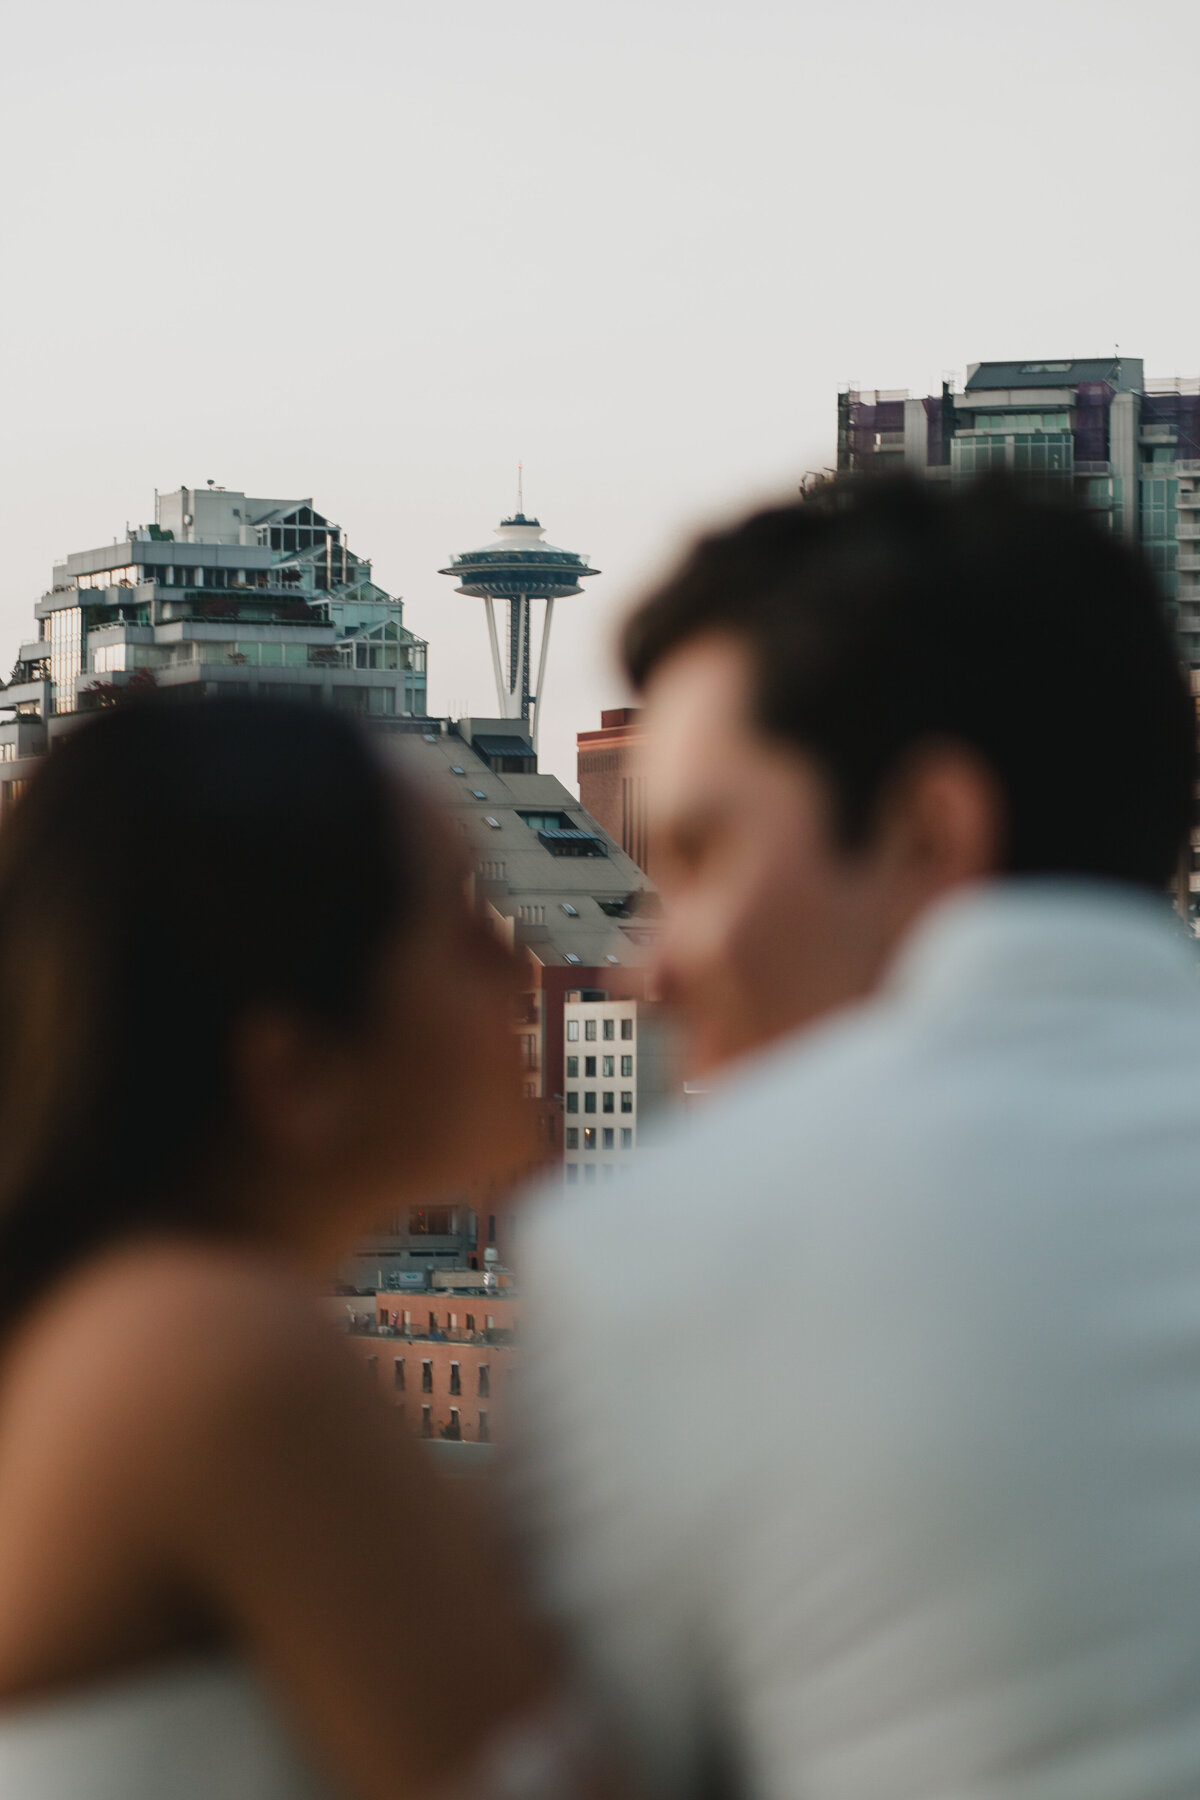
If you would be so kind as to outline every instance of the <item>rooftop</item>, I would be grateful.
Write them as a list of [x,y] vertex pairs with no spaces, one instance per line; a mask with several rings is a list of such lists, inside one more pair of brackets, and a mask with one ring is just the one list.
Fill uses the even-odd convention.
[[1143,384],[1143,359],[1111,354],[1103,358],[981,362],[970,366],[964,391],[1011,389],[1061,388],[1090,383],[1107,383],[1118,391],[1139,391]]

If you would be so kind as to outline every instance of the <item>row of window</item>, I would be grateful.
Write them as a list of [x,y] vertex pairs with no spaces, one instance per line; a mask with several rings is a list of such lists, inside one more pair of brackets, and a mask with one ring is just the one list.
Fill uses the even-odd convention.
[[[597,1178],[597,1167],[599,1166],[605,1180],[615,1179],[619,1166],[612,1164],[604,1164],[586,1163],[582,1165],[584,1183],[594,1183]],[[577,1185],[579,1181],[580,1164],[575,1163],[564,1164],[567,1185]],[[620,1165],[621,1173],[626,1176],[633,1174],[633,1164]]]
[[[569,1054],[566,1059],[566,1079],[577,1079],[579,1075],[579,1056]],[[615,1058],[611,1055],[606,1055],[601,1058],[601,1077],[610,1079],[615,1073]],[[584,1078],[588,1079],[595,1078],[597,1074],[597,1057],[587,1055],[584,1059]],[[620,1073],[623,1078],[630,1078],[633,1074],[633,1055],[623,1055],[620,1060]]]
[[[453,1441],[463,1441],[463,1432],[460,1408],[451,1408],[448,1424],[441,1430],[443,1438]],[[491,1441],[489,1412],[482,1410],[477,1415],[476,1441],[486,1443]],[[421,1437],[433,1438],[433,1407],[425,1403],[421,1408]],[[405,1403],[399,1403],[397,1410],[402,1420],[406,1415]]]
[[[444,1326],[440,1325],[437,1313],[431,1309],[428,1314],[428,1332],[432,1334],[442,1331],[453,1331],[459,1328],[459,1316],[457,1312],[447,1311]],[[413,1311],[407,1308],[390,1311],[390,1327],[411,1333],[413,1329]],[[476,1315],[469,1312],[464,1314],[463,1327],[467,1333],[473,1334],[477,1331]],[[484,1331],[496,1330],[496,1319],[493,1314],[482,1315]],[[436,1252],[421,1252],[413,1254],[436,1255],[441,1254]],[[380,1325],[388,1322],[381,1314]]]
[[[460,1409],[451,1407],[448,1425],[443,1428],[442,1435],[445,1439],[452,1441],[462,1441],[463,1435]],[[491,1442],[489,1414],[485,1411],[478,1412],[477,1442]],[[422,1406],[421,1435],[426,1438],[431,1438],[433,1434],[432,1409],[429,1405]],[[398,1409],[403,1419],[405,1410],[402,1403]]]
[[[623,1041],[632,1041],[634,1036],[634,1021],[632,1017],[620,1019],[620,1036]],[[616,1035],[616,1027],[617,1021],[612,1018],[606,1018],[599,1022],[603,1026],[602,1035],[604,1041],[613,1041]],[[566,1037],[568,1042],[578,1042],[580,1037],[579,1020],[570,1018],[566,1024]],[[584,1041],[593,1042],[597,1040],[597,1019],[588,1019],[584,1022]]]
[[[477,1368],[477,1396],[490,1398],[490,1365],[481,1363]],[[393,1363],[393,1386],[395,1391],[406,1392],[406,1369],[404,1357],[396,1357]],[[462,1395],[461,1366],[456,1360],[450,1363],[449,1392],[453,1395]],[[433,1393],[433,1361],[421,1360],[421,1392]],[[378,1379],[378,1358],[373,1356],[367,1359],[369,1374],[374,1381]]]
[[[580,1111],[578,1090],[567,1091],[565,1098],[565,1109],[568,1114],[576,1114]],[[584,1104],[582,1109],[585,1114],[594,1114],[598,1110],[596,1105],[597,1095],[595,1090],[588,1090],[583,1093]],[[633,1112],[633,1090],[620,1090],[620,1111],[627,1114]],[[599,1110],[605,1113],[612,1113],[615,1109],[614,1102],[615,1096],[613,1090],[603,1090],[602,1095],[602,1104]]]
[[[583,1127],[583,1148],[587,1151],[594,1151],[597,1147],[597,1127]],[[580,1132],[578,1127],[567,1127],[565,1134],[565,1149],[576,1150],[580,1147]],[[620,1128],[620,1148],[624,1150],[633,1148],[633,1128]],[[614,1141],[614,1128],[602,1128],[602,1148],[608,1150],[616,1148]]]

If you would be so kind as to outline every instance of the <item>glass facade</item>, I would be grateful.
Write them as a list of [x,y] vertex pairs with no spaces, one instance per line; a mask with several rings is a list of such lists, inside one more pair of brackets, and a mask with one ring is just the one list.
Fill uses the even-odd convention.
[[81,607],[76,606],[59,609],[51,613],[48,620],[50,653],[50,673],[56,689],[55,700],[56,710],[60,713],[74,713],[76,697],[76,680],[82,670],[83,632]]
[[959,436],[954,439],[951,448],[952,475],[959,478],[969,478],[989,470],[1006,469],[1033,476],[1065,477],[1074,473],[1074,441],[1069,431],[1030,433],[1010,430],[1004,433],[982,433],[972,436]]
[[1172,478],[1154,476],[1140,481],[1140,533],[1143,549],[1168,597],[1175,598],[1178,586],[1176,533],[1178,522],[1178,481]]

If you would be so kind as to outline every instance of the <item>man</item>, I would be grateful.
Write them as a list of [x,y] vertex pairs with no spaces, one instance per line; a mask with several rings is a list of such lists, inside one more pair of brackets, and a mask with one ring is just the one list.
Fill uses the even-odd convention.
[[524,1411],[526,1498],[537,1580],[655,1791],[678,1794],[706,1784],[773,1800],[1157,1800],[1200,1792],[1200,1001],[1190,943],[1163,896],[1190,826],[1193,718],[1151,577],[1128,549],[1078,515],[996,485],[959,492],[869,483],[759,516],[702,544],[628,626],[626,660],[646,699],[652,821],[668,913],[662,983],[688,1020],[695,1064],[719,1073],[711,1100],[628,1186],[548,1203],[531,1220],[523,1259],[531,1325]]

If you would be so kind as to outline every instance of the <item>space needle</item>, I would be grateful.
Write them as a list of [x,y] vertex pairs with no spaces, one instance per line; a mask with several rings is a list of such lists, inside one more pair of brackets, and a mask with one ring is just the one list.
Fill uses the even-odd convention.
[[[497,543],[458,555],[439,573],[457,578],[457,592],[484,600],[495,675],[499,717],[523,720],[528,725],[533,707],[532,745],[536,749],[545,683],[554,600],[581,593],[580,580],[601,572],[589,566],[586,557],[546,543],[540,522],[523,514],[523,471],[518,474],[517,511],[496,528]],[[533,617],[533,601],[545,601],[538,657],[536,690],[530,687]],[[508,602],[507,646],[502,654],[494,607],[496,601]]]

